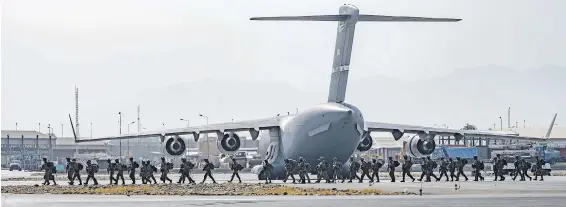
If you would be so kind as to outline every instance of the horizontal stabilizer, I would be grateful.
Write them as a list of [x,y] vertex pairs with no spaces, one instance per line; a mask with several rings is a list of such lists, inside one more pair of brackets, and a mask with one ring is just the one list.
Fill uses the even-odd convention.
[[442,18],[435,18],[419,17],[399,16],[395,16],[373,15],[359,15],[359,17],[358,21],[373,21],[394,22],[456,22],[461,20],[462,19]]
[[289,16],[269,17],[253,17],[249,19],[252,20],[267,20],[278,21],[276,20],[283,21],[342,21],[346,20],[349,16],[350,15],[315,15],[311,16]]
[[[432,18],[420,17],[398,16],[370,15],[359,15],[357,21],[370,21],[393,22],[456,22],[462,19],[442,18]],[[348,19],[352,15],[314,15],[312,16],[289,16],[267,17],[253,17],[249,20],[257,20],[280,21],[344,21]]]

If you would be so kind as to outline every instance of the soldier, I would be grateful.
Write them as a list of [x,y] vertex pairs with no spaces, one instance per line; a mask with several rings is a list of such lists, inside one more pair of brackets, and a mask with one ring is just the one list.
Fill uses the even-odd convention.
[[[195,165],[191,162],[190,161],[186,161],[183,166],[183,170],[182,172],[185,178],[189,180],[189,183],[195,184],[196,182],[192,179],[191,174],[191,172]],[[183,182],[184,184],[184,179]]]
[[428,167],[429,169],[428,164],[429,164],[426,159],[425,157],[420,158],[422,159],[421,170],[422,172],[420,178],[419,177],[418,181],[422,181],[425,176],[426,176],[427,179],[430,183],[430,177],[428,173]]
[[147,184],[147,182],[151,182],[146,178],[148,178],[147,173],[148,175],[147,171],[146,173],[147,165],[145,161],[146,160],[143,160],[141,161],[142,165],[140,168],[140,173],[139,177],[140,175],[142,182],[142,184]]
[[535,167],[535,176],[534,180],[538,180],[537,179],[539,175],[541,177],[540,181],[543,181],[543,176],[544,172],[542,167],[545,165],[545,161],[543,159],[539,159],[539,155],[535,156],[535,162],[536,160]]
[[180,177],[178,182],[176,183],[180,184],[181,182],[184,183],[186,178],[184,173],[183,172],[184,165],[186,164],[186,158],[181,158],[181,162],[179,170]]
[[161,162],[160,169],[161,175],[160,179],[164,184],[166,181],[170,181],[168,182],[172,183],[172,180],[168,177],[168,173],[171,168],[169,165],[170,164],[166,162],[164,157],[161,157]]
[[200,183],[204,183],[205,182],[207,177],[211,177],[209,178],[214,182],[212,183],[216,183],[215,179],[212,176],[212,172],[210,172],[214,169],[214,165],[207,160],[209,159],[204,159],[205,164],[203,170],[205,173],[203,181]]
[[130,162],[128,168],[129,176],[130,180],[131,178],[132,184],[135,184],[136,179],[135,178],[135,174],[136,168],[139,168],[139,164],[138,163],[134,161],[133,157],[130,157],[129,160]]
[[[484,178],[481,174],[481,170],[483,170],[484,166],[483,162],[479,161],[477,156],[474,156],[474,164],[473,162],[472,167],[474,170],[474,177],[475,177],[474,181],[478,181],[480,180],[483,181],[484,179]],[[479,177],[479,180],[478,179]]]
[[440,176],[438,179],[439,180],[444,176],[446,177],[446,181],[449,181],[449,176],[447,174],[448,167],[449,163],[443,158],[445,157],[441,157],[440,166],[439,168]]
[[44,157],[43,159],[42,157],[43,163],[41,167],[41,170],[45,170],[44,177],[44,182],[41,184],[46,185],[48,185],[49,181],[49,177],[47,175],[48,172],[47,167],[47,158]]
[[79,183],[79,185],[82,185],[82,181],[80,175],[80,170],[82,170],[83,166],[81,163],[77,163],[76,160],[77,159],[72,159],[72,167],[73,171],[72,182],[76,179],[78,179]]
[[467,163],[468,162],[464,159],[461,159],[460,157],[457,157],[456,166],[458,171],[456,177],[456,181],[459,181],[459,178],[461,174],[465,179],[465,181],[468,181],[468,179],[466,175],[465,176],[463,168]]
[[157,168],[153,165],[152,166],[149,160],[147,160],[146,163],[146,169],[144,170],[146,174],[146,181],[150,183],[151,183],[151,180],[153,180],[154,184],[157,184],[156,180],[154,176],[154,172],[157,172]]
[[451,181],[454,181],[455,176],[456,178],[458,177],[455,175],[456,167],[456,162],[454,162],[454,161],[450,156],[449,161],[448,168],[450,172]]
[[500,159],[500,154],[497,154],[495,158],[492,159],[492,165],[493,171],[495,178],[494,176],[494,181],[498,181],[498,179],[496,178],[500,177],[501,180],[505,179],[504,178],[499,176],[501,176],[502,176],[502,173],[499,171],[502,171],[502,169],[500,169],[500,163],[501,157]]
[[391,180],[391,182],[395,182],[395,178],[394,174],[396,165],[400,164],[399,163],[394,161],[393,160],[391,156],[389,157],[388,158],[388,165],[389,173]]
[[289,159],[284,159],[285,165],[286,174],[284,179],[283,180],[283,181],[285,184],[289,176],[293,179],[293,183],[295,183],[296,182],[293,174],[294,169],[293,165]]
[[371,183],[372,181],[373,183],[373,179],[371,177],[369,172],[371,168],[371,163],[369,162],[364,161],[364,159],[362,158],[360,159],[361,163],[362,174],[359,180],[359,183],[362,183],[365,176],[367,176]]
[[115,163],[111,163],[111,159],[108,159],[107,162],[108,164],[107,171],[109,174],[110,179],[110,183],[108,184],[112,185],[114,182],[115,179],[117,183],[117,179],[114,178],[115,167]]
[[309,165],[304,158],[300,157],[299,160],[298,166],[299,168],[299,172],[300,182],[303,184],[305,184],[305,177],[308,181],[308,183],[311,183],[310,178],[308,174],[309,174]]
[[269,163],[267,159],[265,159],[263,164],[263,168],[260,174],[263,174],[265,178],[265,184],[270,183],[272,182],[271,177],[271,175],[273,167],[271,163]]
[[499,154],[497,154],[497,163],[496,165],[498,169],[498,175],[500,178],[499,182],[500,181],[504,181],[505,179],[504,175],[503,174],[503,168],[507,165],[507,161],[499,156],[501,155]]
[[89,180],[92,179],[94,183],[94,185],[98,185],[98,183],[94,175],[98,172],[98,167],[92,164],[90,160],[87,160],[86,165],[87,163],[86,169],[87,173],[87,177],[84,184],[85,186],[88,185]]
[[512,180],[515,181],[517,177],[517,175],[520,175],[520,181],[525,181],[525,177],[522,172],[522,163],[519,156],[517,155],[515,156],[514,169],[514,174],[515,174]]
[[522,172],[524,176],[529,178],[530,180],[531,181],[532,181],[532,177],[528,175],[528,170],[531,169],[531,163],[527,162],[522,158],[521,157],[522,168]]
[[430,182],[430,178],[431,176],[435,178],[437,180],[435,181],[440,181],[440,177],[439,179],[434,173],[434,169],[439,165],[437,163],[432,160],[430,156],[427,156],[427,161],[428,171],[427,178],[427,182]]
[[379,177],[379,170],[383,165],[382,163],[377,161],[377,159],[373,159],[372,161],[373,163],[371,167],[372,167],[372,172],[373,170],[371,178],[373,180],[375,175],[376,181],[376,182],[380,182]]
[[413,180],[412,181],[413,183],[415,180],[415,178],[411,175],[410,170],[411,172],[412,163],[413,165],[411,158],[410,158],[406,155],[404,155],[403,158],[404,162],[402,166],[402,181],[399,182],[405,182],[405,177],[406,175]]
[[56,173],[56,169],[53,163],[54,162],[51,162],[47,161],[47,158],[43,158],[44,164],[42,165],[42,169],[45,170],[44,179],[45,180],[43,184],[46,185],[50,185],[50,180],[53,181],[54,185],[57,185],[53,174]]
[[121,179],[122,183],[122,185],[125,185],[125,183],[123,175],[125,168],[123,164],[119,162],[119,159],[115,159],[115,165],[114,165],[116,173],[115,183],[114,184],[118,185],[118,180]]
[[325,160],[324,161],[324,157],[320,157],[318,161],[319,161],[319,164],[317,166],[317,181],[314,183],[320,183],[321,179],[324,178],[328,184],[329,180],[327,170],[327,164]]
[[[354,157],[350,157],[350,164],[349,171],[350,171],[349,175],[350,181],[349,179],[348,183],[352,183],[352,179],[360,179],[360,178],[357,174],[357,172],[360,168],[360,164],[354,160]],[[343,180],[342,182],[344,182],[344,177]]]
[[74,185],[74,181],[73,177],[74,173],[73,165],[71,160],[68,156],[66,159],[67,163],[65,167],[65,170],[67,174],[67,177],[69,181],[69,185]]
[[[238,178],[240,184],[241,182],[241,180],[238,172],[243,169],[243,166],[237,162],[235,158],[232,158],[232,162],[230,163],[230,167],[233,172],[232,177],[231,175],[231,180],[227,182],[232,182],[235,176]],[[294,176],[293,178],[293,183],[295,183]],[[285,180],[284,181],[285,183]]]
[[342,163],[338,161],[338,158],[334,157],[333,159],[332,170],[333,168],[332,182],[336,183],[337,178],[338,179],[341,179],[342,175]]

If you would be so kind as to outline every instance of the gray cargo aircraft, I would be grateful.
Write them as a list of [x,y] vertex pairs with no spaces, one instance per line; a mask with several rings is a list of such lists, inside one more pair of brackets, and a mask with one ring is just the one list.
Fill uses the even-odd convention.
[[338,25],[329,93],[327,102],[295,115],[279,116],[264,119],[223,123],[200,126],[152,131],[108,137],[85,139],[79,139],[75,138],[76,142],[83,142],[137,138],[160,137],[168,154],[175,156],[182,156],[186,149],[185,141],[179,135],[191,135],[196,142],[201,134],[216,133],[218,138],[217,143],[219,150],[225,153],[232,153],[237,151],[241,144],[240,138],[235,132],[249,132],[254,141],[258,138],[260,131],[265,131],[268,136],[261,138],[269,142],[267,150],[267,160],[273,164],[272,178],[280,178],[284,177],[284,158],[295,159],[301,157],[305,158],[312,166],[316,166],[317,159],[321,157],[330,160],[335,157],[344,162],[345,169],[349,166],[348,159],[356,151],[366,151],[370,149],[373,143],[370,132],[391,132],[395,140],[399,140],[405,133],[417,135],[407,141],[407,154],[413,157],[420,157],[430,155],[436,147],[434,140],[435,135],[446,135],[453,136],[458,141],[466,136],[501,139],[530,140],[541,140],[541,138],[509,135],[486,132],[417,126],[365,121],[361,111],[355,106],[345,102],[346,89],[354,34],[356,23],[360,21],[391,22],[456,22],[462,19],[412,17],[400,16],[367,15],[359,14],[358,8],[352,5],[344,5],[339,8],[339,14],[335,15],[262,17],[254,17],[249,20],[298,21],[337,21]]

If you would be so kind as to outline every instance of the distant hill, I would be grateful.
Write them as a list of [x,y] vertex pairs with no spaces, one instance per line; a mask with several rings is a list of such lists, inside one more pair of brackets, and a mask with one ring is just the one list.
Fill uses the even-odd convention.
[[[347,101],[359,107],[364,112],[365,120],[413,124],[438,125],[446,124],[457,129],[467,122],[475,124],[484,129],[496,124],[499,129],[499,116],[503,116],[504,127],[507,126],[507,107],[511,105],[513,126],[516,120],[522,128],[524,118],[530,124],[546,126],[554,112],[566,115],[566,97],[563,90],[566,89],[566,67],[545,67],[534,70],[521,71],[495,66],[487,66],[479,68],[456,70],[448,76],[409,82],[402,82],[395,79],[379,76],[349,81]],[[295,113],[295,107],[304,110],[316,104],[326,102],[327,91],[307,92],[282,83],[264,82],[244,82],[237,80],[203,80],[194,82],[181,83],[146,91],[131,97],[124,97],[120,105],[142,105],[142,124],[156,128],[162,122],[172,123],[175,127],[184,125],[178,118],[188,118],[195,124],[203,124],[205,120],[197,116],[200,112],[209,116],[211,123],[227,121],[267,117],[288,112]],[[566,118],[561,119],[560,114],[557,123],[566,123]]]

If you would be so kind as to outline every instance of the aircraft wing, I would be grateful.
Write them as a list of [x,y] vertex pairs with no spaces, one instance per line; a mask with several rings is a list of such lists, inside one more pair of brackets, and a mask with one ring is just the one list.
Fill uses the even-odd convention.
[[[509,139],[518,140],[541,141],[549,141],[547,139],[540,137],[529,137],[514,135],[507,132],[503,133],[495,131],[491,132],[489,131],[467,130],[458,130],[454,129],[442,128],[419,126],[410,125],[394,124],[378,122],[365,122],[365,125],[370,132],[391,132],[396,140],[400,139],[404,133],[415,134],[423,133],[433,135],[444,135],[453,136],[457,139],[465,137],[491,138],[496,139]],[[558,140],[555,138],[551,138],[550,140]]]
[[243,121],[231,122],[198,126],[181,128],[157,130],[130,134],[86,139],[77,139],[75,136],[75,142],[86,142],[110,140],[114,140],[140,138],[161,137],[175,135],[186,135],[190,134],[197,137],[202,133],[214,133],[218,132],[220,133],[229,132],[250,131],[253,137],[257,137],[259,130],[270,129],[268,128],[279,127],[280,121],[284,116],[280,116],[271,118]]

